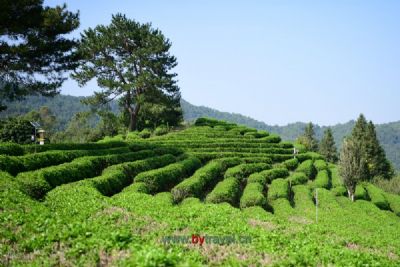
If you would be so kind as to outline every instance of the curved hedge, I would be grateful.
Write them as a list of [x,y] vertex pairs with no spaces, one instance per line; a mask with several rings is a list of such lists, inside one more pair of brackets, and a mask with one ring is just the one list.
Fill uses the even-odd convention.
[[330,168],[331,175],[331,179],[332,187],[344,186],[343,185],[343,181],[339,174],[338,170],[335,166],[334,168]]
[[230,205],[234,205],[237,201],[240,191],[240,183],[238,179],[234,177],[229,177],[218,183],[211,192],[207,195],[206,200],[206,202],[211,203],[217,203],[226,202],[232,204]]
[[233,177],[239,180],[243,179],[249,175],[255,172],[259,172],[266,169],[270,169],[271,165],[270,164],[262,163],[244,163],[227,169],[224,175],[224,178]]
[[245,208],[255,206],[265,207],[267,203],[267,201],[263,193],[264,189],[263,185],[262,185],[258,183],[249,183],[251,184],[247,184],[244,190],[240,200],[240,208]]
[[355,200],[361,199],[364,200],[368,200],[368,196],[367,192],[364,187],[365,186],[363,186],[359,184],[359,185],[356,186],[355,192],[354,196]]
[[179,182],[185,177],[189,176],[197,169],[202,165],[199,159],[194,157],[190,157],[183,160],[158,169],[151,170],[144,172],[140,173],[134,178],[134,182],[142,182],[146,184],[149,189],[149,191],[153,193],[168,189],[174,185]]
[[288,181],[282,178],[278,178],[278,179],[273,180],[271,184],[268,188],[268,190],[267,197],[268,201],[272,201],[278,199],[278,198],[282,198],[289,199],[289,186]]
[[325,160],[321,159],[319,159],[315,161],[314,164],[315,169],[319,172],[319,171],[326,170],[328,169],[328,165]]
[[306,175],[309,179],[313,179],[314,178],[316,174],[316,170],[313,163],[313,160],[309,159],[304,161],[297,167],[296,172],[302,172],[306,174]]
[[247,180],[247,183],[259,183],[263,185],[269,183],[275,179],[279,177],[281,178],[286,177],[290,174],[286,168],[274,168],[274,169],[262,171],[262,172],[255,173],[249,176]]
[[373,203],[379,208],[385,210],[390,210],[390,206],[387,200],[386,200],[384,191],[377,187],[371,184],[367,184],[365,187],[365,188],[367,191],[372,203]]
[[118,147],[127,146],[127,143],[126,143],[122,141],[109,141],[111,142],[91,143],[65,143],[55,144],[33,145],[27,145],[23,146],[23,148],[26,153],[43,152],[49,150],[87,150],[106,149]]
[[296,158],[292,158],[287,160],[282,163],[284,167],[285,166],[288,170],[295,170],[297,167],[299,163],[299,160]]
[[308,179],[308,177],[302,172],[295,172],[291,174],[288,179],[290,182],[291,186],[293,186],[307,183]]
[[385,197],[389,204],[390,209],[398,216],[400,216],[400,196],[398,195],[391,194],[386,192]]
[[14,143],[10,143],[6,142],[4,143],[0,142],[0,155],[6,155],[15,156],[19,156],[24,154],[24,149],[18,144]]
[[225,170],[229,167],[236,165],[240,163],[240,159],[236,158],[229,159],[225,159],[215,160],[210,162],[201,168],[196,171],[192,176],[184,180],[173,188],[171,191],[175,202],[179,202],[188,197],[200,197],[204,189],[215,181],[217,181],[222,177]]
[[[142,160],[138,160],[133,162],[129,162],[113,165],[103,170],[101,176],[89,179],[97,190],[101,192],[103,195],[110,196],[121,191],[125,187],[132,183],[134,177],[140,173],[154,169],[159,168],[172,163],[176,160],[174,156],[169,154],[153,157]],[[139,192],[144,192],[148,193],[148,188],[145,189],[141,186],[136,185],[133,187],[142,191]]]
[[45,168],[34,171],[20,173],[16,178],[17,181],[21,190],[32,197],[37,199],[41,198],[49,191],[59,185],[97,176],[105,167],[123,162],[133,161],[149,157],[155,155],[153,151],[147,150],[144,151],[113,155],[101,156],[89,156],[76,159],[71,162]]
[[312,187],[315,188],[324,188],[329,189],[330,187],[329,173],[328,172],[326,169],[321,169],[323,170],[319,171],[315,179],[312,184]]

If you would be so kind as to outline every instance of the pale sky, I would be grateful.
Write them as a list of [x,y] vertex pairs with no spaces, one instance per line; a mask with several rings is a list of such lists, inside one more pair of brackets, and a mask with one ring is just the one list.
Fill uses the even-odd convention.
[[[69,10],[74,11],[80,10],[81,27],[74,34],[77,38],[81,30],[101,24],[110,24],[112,14],[121,13],[142,23],[151,22],[154,27],[160,29],[172,43],[171,53],[177,57],[178,65],[176,69],[183,98],[193,104],[206,106],[223,111],[240,113],[271,124],[283,125],[298,121],[312,122],[324,125],[329,125],[354,119],[362,112],[376,123],[381,123],[400,120],[399,104],[400,98],[400,1],[356,1],[350,0],[336,1],[221,1],[186,1],[182,0],[160,1],[131,1],[113,0],[81,1],[75,0],[67,1],[51,0],[44,4],[52,6],[66,2]],[[96,82],[80,89],[75,81],[68,80],[62,88],[62,93],[79,96],[87,96],[97,89]]]

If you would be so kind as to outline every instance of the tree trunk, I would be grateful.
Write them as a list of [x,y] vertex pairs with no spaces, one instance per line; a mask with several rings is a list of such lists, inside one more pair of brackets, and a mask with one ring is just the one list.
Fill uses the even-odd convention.
[[354,201],[354,192],[349,189],[347,189],[349,198],[350,198],[353,203]]
[[137,122],[138,114],[140,109],[140,105],[136,104],[134,110],[130,109],[130,118],[129,131],[133,131],[137,129]]

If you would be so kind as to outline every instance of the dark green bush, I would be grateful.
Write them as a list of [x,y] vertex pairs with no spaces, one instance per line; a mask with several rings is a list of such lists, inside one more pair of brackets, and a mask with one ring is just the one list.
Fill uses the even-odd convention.
[[217,203],[226,202],[232,204],[230,205],[234,205],[237,201],[238,196],[240,192],[240,183],[238,179],[234,177],[229,177],[218,183],[214,189],[208,194],[206,198],[206,202],[211,203]]
[[319,159],[314,162],[314,166],[317,171],[327,170],[328,168],[328,166],[326,162],[324,161],[326,160],[320,159]]
[[154,135],[159,136],[167,134],[169,131],[168,127],[167,127],[163,125],[159,126],[154,130]]
[[268,183],[271,183],[272,180],[278,178],[286,177],[290,174],[286,168],[275,168],[273,169],[264,171],[250,175],[247,181],[249,183],[253,183],[255,182],[264,185]]
[[301,172],[305,173],[308,178],[310,179],[314,179],[315,176],[317,171],[316,170],[313,163],[313,160],[309,159],[309,160],[304,161],[297,167],[296,172]]
[[234,177],[240,181],[245,178],[249,175],[255,172],[259,172],[266,169],[270,169],[271,165],[264,163],[244,163],[227,169],[224,175],[225,178],[232,177]]
[[270,201],[280,198],[284,198],[288,199],[289,197],[289,186],[288,181],[282,178],[278,178],[278,179],[273,180],[271,184],[268,188],[268,192],[267,197],[269,202]]
[[364,187],[364,186],[360,184],[356,186],[356,188],[355,192],[354,197],[356,200],[360,199],[364,200],[368,200],[368,196],[367,192]]
[[312,187],[315,188],[324,188],[329,189],[330,186],[329,175],[328,171],[326,169],[322,169],[324,170],[319,171],[317,175],[315,180],[313,182]]
[[385,210],[389,210],[390,208],[388,201],[386,200],[384,191],[383,191],[377,187],[371,184],[367,184],[365,187],[370,198],[372,203],[373,203],[379,208]]
[[307,183],[308,179],[308,177],[302,172],[294,172],[288,178],[292,186],[303,184]]
[[330,190],[337,196],[346,196],[347,194],[347,190],[345,186],[341,185],[340,186],[334,187]]
[[145,139],[150,137],[151,135],[151,131],[148,129],[143,129],[140,133],[139,131],[139,135],[138,133],[139,137],[140,137]]
[[291,159],[285,160],[282,164],[289,170],[295,170],[297,167],[299,163],[299,162],[297,158],[293,158]]
[[15,156],[19,156],[24,154],[24,150],[20,145],[13,143],[0,143],[0,155],[6,155]]
[[240,200],[240,208],[245,208],[255,206],[265,207],[267,202],[267,201],[263,193],[264,189],[264,188],[261,184],[257,183],[249,183],[251,184],[247,184],[243,192],[242,196]]
[[135,182],[144,182],[152,193],[158,192],[169,189],[169,188],[178,183],[185,177],[189,176],[197,169],[201,166],[200,160],[194,157],[190,157],[181,161],[161,168],[143,172],[137,175],[134,179]]

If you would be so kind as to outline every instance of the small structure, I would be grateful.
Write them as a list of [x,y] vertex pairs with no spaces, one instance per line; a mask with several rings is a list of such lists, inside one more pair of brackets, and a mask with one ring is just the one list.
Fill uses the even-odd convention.
[[33,136],[31,138],[32,142],[37,142],[37,134],[39,134],[39,136],[38,140],[40,145],[43,145],[45,140],[45,130],[42,129],[40,124],[37,122],[33,121],[29,123],[34,127],[35,131]]
[[40,145],[44,145],[45,137],[45,130],[41,129],[39,131],[38,129],[39,137],[39,143]]

